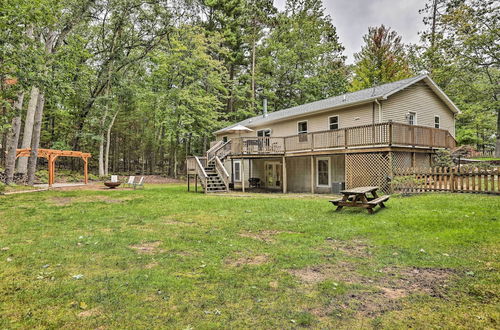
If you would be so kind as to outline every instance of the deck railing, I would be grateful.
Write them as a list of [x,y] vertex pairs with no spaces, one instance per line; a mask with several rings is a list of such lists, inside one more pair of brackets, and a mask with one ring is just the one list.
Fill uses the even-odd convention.
[[388,122],[371,125],[367,125],[334,130],[322,131],[282,137],[251,137],[233,138],[224,149],[232,154],[277,154],[345,148],[379,146],[403,146],[437,148],[455,148],[456,142],[452,135],[447,130],[399,123]]

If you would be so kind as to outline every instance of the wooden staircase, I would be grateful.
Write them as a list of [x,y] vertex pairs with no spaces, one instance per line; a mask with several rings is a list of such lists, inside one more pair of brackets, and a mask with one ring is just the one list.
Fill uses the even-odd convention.
[[229,192],[229,187],[230,177],[222,162],[218,156],[215,156],[208,160],[206,157],[193,156],[188,158],[188,168],[190,171],[194,171],[198,178],[205,193],[224,192]]
[[209,161],[207,165],[204,169],[207,176],[206,179],[204,189],[206,193],[217,192],[227,192],[228,188],[222,177],[218,172],[216,166],[216,160],[214,159]]

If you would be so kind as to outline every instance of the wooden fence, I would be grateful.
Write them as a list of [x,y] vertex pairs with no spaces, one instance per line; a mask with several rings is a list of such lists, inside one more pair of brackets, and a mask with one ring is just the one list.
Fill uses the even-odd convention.
[[478,168],[474,167],[448,168],[439,167],[422,169],[416,168],[394,169],[394,177],[391,184],[394,191],[404,193],[414,193],[434,191],[456,192],[467,193],[477,193],[500,194],[500,168]]

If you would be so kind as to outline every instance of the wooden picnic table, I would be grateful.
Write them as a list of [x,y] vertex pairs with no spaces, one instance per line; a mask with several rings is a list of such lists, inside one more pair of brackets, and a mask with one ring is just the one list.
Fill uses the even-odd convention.
[[[366,208],[371,215],[373,212],[373,208],[380,204],[381,209],[385,207],[384,202],[390,199],[388,195],[379,197],[377,193],[379,187],[375,186],[369,186],[365,187],[360,187],[344,190],[340,192],[344,197],[334,200],[329,201],[337,207],[336,211],[340,211],[344,207],[357,207]],[[371,196],[367,195],[371,193]]]

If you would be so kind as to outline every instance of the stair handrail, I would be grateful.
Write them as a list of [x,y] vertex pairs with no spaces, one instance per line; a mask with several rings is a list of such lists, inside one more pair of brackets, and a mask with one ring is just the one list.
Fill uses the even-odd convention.
[[201,180],[200,180],[204,189],[204,192],[207,193],[207,180],[208,176],[198,156],[194,156],[196,163],[197,166],[196,167],[197,173]]
[[219,148],[223,142],[222,140],[218,141],[212,146],[212,147],[208,149],[206,153],[207,159],[207,161],[210,161],[212,159],[216,152]]
[[229,183],[230,179],[229,174],[224,166],[222,162],[218,156],[215,156],[215,167],[217,172],[222,179],[226,187],[226,191],[229,191]]
[[[225,158],[227,155],[231,153],[231,141],[230,139],[224,143],[214,152],[214,156],[216,156],[220,158],[221,160]],[[225,153],[221,153],[219,152],[223,151],[225,150],[227,151]],[[229,145],[229,151],[226,150],[227,145],[228,147]]]

